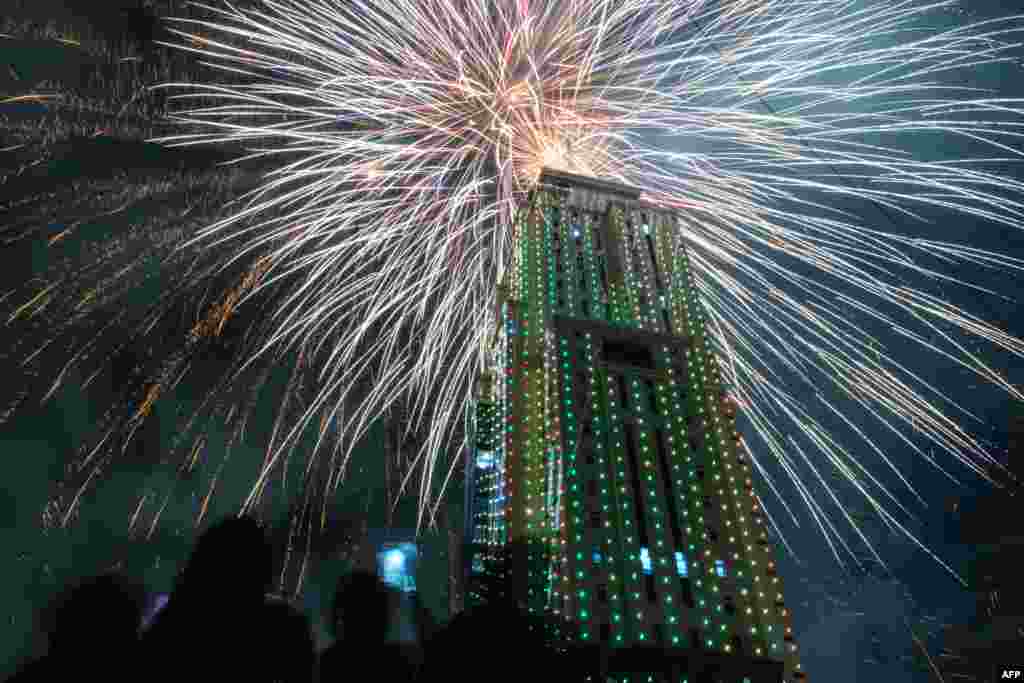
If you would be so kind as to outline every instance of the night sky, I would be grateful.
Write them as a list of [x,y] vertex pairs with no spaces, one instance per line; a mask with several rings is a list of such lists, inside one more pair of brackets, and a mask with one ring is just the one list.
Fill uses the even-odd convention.
[[[24,149],[0,152],[4,235],[41,225],[46,229],[3,247],[0,294],[21,287],[30,278],[86,262],[96,238],[111,237],[131,255],[133,231],[141,225],[172,233],[174,218],[190,206],[191,221],[217,215],[225,200],[252,186],[258,167],[229,172],[214,165],[225,158],[215,151],[174,152],[141,142],[152,134],[159,100],[134,99],[133,76],[149,82],[194,68],[151,42],[161,34],[156,18],[173,0],[146,9],[128,0],[101,2],[12,1],[1,32],[18,38],[0,38],[0,98],[55,88],[80,97],[81,106],[48,108],[32,104],[0,104],[0,149],[30,141]],[[130,371],[117,372],[81,391],[82,376],[69,375],[49,402],[38,405],[50,383],[24,373],[17,364],[47,336],[39,321],[18,322],[0,329],[0,426],[5,463],[0,498],[0,558],[5,569],[0,587],[0,676],[40,645],[31,638],[34,612],[68,579],[93,574],[118,562],[145,582],[150,592],[166,592],[193,542],[195,509],[222,458],[227,436],[213,427],[204,457],[211,465],[188,478],[160,461],[161,445],[174,440],[178,416],[199,398],[187,382],[157,409],[115,470],[92,490],[75,524],[65,531],[45,521],[44,509],[71,456],[91,437]],[[929,557],[875,523],[871,534],[893,572],[851,579],[840,571],[811,521],[801,517],[801,528],[788,524],[767,490],[761,493],[799,557],[781,556],[781,568],[805,667],[813,680],[840,683],[864,680],[933,681],[913,666],[908,621],[925,633],[937,633],[941,624],[967,622],[975,600]],[[958,572],[966,566],[971,551],[959,543],[948,501],[985,495],[985,485],[963,468],[946,463],[964,485],[959,488],[892,438],[879,434],[877,443],[907,472],[929,506],[908,502],[919,522],[910,529]],[[923,357],[913,346],[889,346],[895,357],[952,391],[983,420],[970,428],[997,447],[1005,446],[1009,404],[999,393],[938,357]],[[922,234],[1024,258],[1024,235],[1011,229],[934,211],[926,225],[904,220],[897,224],[869,203],[848,201],[842,206],[883,230]],[[371,528],[384,520],[383,424],[378,424],[356,453],[358,465],[331,504],[331,517],[339,528],[368,519]],[[252,485],[269,433],[272,408],[280,394],[269,390],[259,399],[253,424],[219,476],[208,519],[235,513]],[[1024,322],[1015,312],[1024,292],[1021,279],[1001,271],[945,271],[997,290],[1014,302],[946,286],[936,289],[948,299],[1024,338]],[[425,534],[419,580],[423,600],[440,618],[446,616],[446,536],[440,531]],[[313,615],[347,564],[344,541],[327,539],[318,550],[321,560],[310,573],[303,599]],[[140,491],[151,491],[167,504],[149,541],[127,530]],[[116,53],[140,58],[113,70],[82,50],[45,37],[69,29]],[[988,71],[978,83],[997,88],[1003,97],[1024,96],[1023,74],[1017,65]],[[282,520],[296,490],[290,481],[274,483],[265,514]],[[156,267],[127,300],[143,310],[166,284]],[[983,347],[983,354],[1015,384],[1024,384],[1024,363]],[[969,13],[976,19],[1014,11],[995,2],[972,0]],[[456,477],[450,491],[449,520],[461,520],[462,492]],[[415,500],[400,507],[393,526],[415,527]],[[84,218],[73,239],[47,247],[47,237]],[[0,303],[4,319],[24,300],[17,295]],[[282,389],[288,377],[282,370],[268,384]],[[921,155],[933,153],[936,140],[922,140]],[[46,349],[56,365],[68,350]],[[215,350],[202,361],[214,367],[220,362]],[[1007,167],[1004,172],[1024,179],[1024,170]],[[108,87],[116,80],[125,87],[119,94]],[[127,102],[133,105],[116,116],[109,114]],[[940,141],[945,156],[954,141]],[[962,17],[946,16],[935,21],[960,21]]]

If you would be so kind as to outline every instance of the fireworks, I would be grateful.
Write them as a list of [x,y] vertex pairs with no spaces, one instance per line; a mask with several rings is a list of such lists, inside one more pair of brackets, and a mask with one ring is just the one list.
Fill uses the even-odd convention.
[[[734,404],[749,422],[751,459],[777,494],[764,463],[773,458],[789,478],[838,559],[857,559],[848,537],[870,543],[835,494],[836,481],[859,492],[886,524],[913,538],[890,511],[901,502],[856,456],[855,449],[876,451],[890,470],[899,469],[873,441],[872,432],[891,430],[924,459],[921,443],[981,474],[991,457],[953,417],[972,414],[895,359],[869,330],[879,328],[959,364],[1020,400],[1024,396],[966,346],[965,338],[981,339],[1018,357],[1024,344],[992,324],[898,278],[915,277],[973,286],[917,263],[914,257],[1017,271],[1024,263],[1001,254],[930,238],[925,215],[938,209],[1022,229],[1021,184],[986,163],[1020,161],[1021,104],[948,78],[1012,62],[1021,18],[928,30],[925,19],[956,8],[956,2],[729,0],[436,0],[396,1],[263,0],[256,7],[202,6],[213,19],[176,21],[177,46],[217,69],[198,82],[165,84],[177,105],[178,133],[160,138],[164,145],[220,145],[278,164],[244,203],[197,232],[185,246],[230,255],[224,263],[252,265],[188,339],[189,348],[219,334],[226,318],[254,298],[275,291],[274,306],[251,338],[246,363],[298,348],[301,371],[315,373],[313,398],[281,413],[263,467],[246,505],[253,505],[272,473],[284,466],[307,425],[321,424],[314,460],[331,472],[320,479],[327,491],[373,420],[391,409],[408,410],[410,429],[427,433],[418,455],[421,522],[436,512],[433,479],[448,476],[443,455],[454,452],[489,328],[498,284],[510,264],[516,202],[546,166],[643,187],[646,201],[680,209],[692,263]],[[926,158],[912,148],[921,141],[968,140],[989,156]],[[181,370],[186,347],[144,391],[151,398]],[[820,417],[826,413],[864,443],[840,443]],[[875,425],[855,424],[834,397],[869,411]],[[913,238],[881,222],[884,215],[921,229]],[[870,219],[850,214],[849,200],[874,203]],[[830,390],[799,391],[781,372]],[[48,292],[23,306],[44,307]],[[194,282],[216,271],[195,269]]]

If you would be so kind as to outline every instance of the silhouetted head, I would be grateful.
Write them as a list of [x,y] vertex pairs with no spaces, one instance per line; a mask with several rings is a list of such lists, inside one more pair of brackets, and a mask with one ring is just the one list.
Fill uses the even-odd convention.
[[336,636],[340,635],[347,640],[383,640],[387,635],[392,611],[395,605],[395,592],[373,573],[361,570],[357,570],[341,578],[338,583],[334,599],[332,614],[332,624]]
[[231,517],[215,524],[200,537],[181,577],[180,589],[182,596],[210,600],[209,607],[213,608],[219,603],[262,602],[272,582],[273,572],[272,550],[261,525],[251,517]]
[[100,656],[99,653],[123,647],[136,641],[146,594],[141,586],[118,574],[110,573],[84,580],[63,590],[44,613],[44,627],[48,634],[50,651],[53,656],[73,658],[75,653],[83,653],[90,657]]

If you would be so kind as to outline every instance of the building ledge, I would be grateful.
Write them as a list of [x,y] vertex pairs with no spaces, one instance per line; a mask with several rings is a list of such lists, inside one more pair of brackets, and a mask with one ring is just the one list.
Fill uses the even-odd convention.
[[689,346],[689,339],[685,336],[669,335],[659,332],[618,325],[611,325],[606,322],[594,319],[574,318],[556,315],[553,320],[557,330],[564,333],[569,333],[577,331],[592,334],[603,339],[636,341],[650,345],[657,345],[670,347],[685,348]]
[[617,673],[653,673],[660,672],[686,676],[692,681],[740,681],[746,678],[752,683],[779,683],[783,678],[785,670],[784,662],[766,658],[758,658],[740,654],[725,654],[682,648],[665,648],[653,645],[616,648],[599,645],[570,645],[564,656],[578,662],[580,668],[587,669],[603,677]]

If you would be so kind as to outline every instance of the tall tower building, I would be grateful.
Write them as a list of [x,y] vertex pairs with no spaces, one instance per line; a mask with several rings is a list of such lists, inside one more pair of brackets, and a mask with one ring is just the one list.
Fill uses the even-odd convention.
[[608,673],[641,673],[626,655],[641,652],[656,680],[692,683],[805,682],[762,510],[754,497],[751,469],[735,427],[735,407],[721,378],[684,246],[685,217],[644,203],[633,187],[547,170],[517,213],[513,262],[499,288],[487,366],[480,378],[473,413],[473,451],[467,473],[467,524],[472,536],[471,572],[477,572],[503,548],[513,548],[505,579],[531,611],[557,614],[574,623],[580,642],[602,652]]

